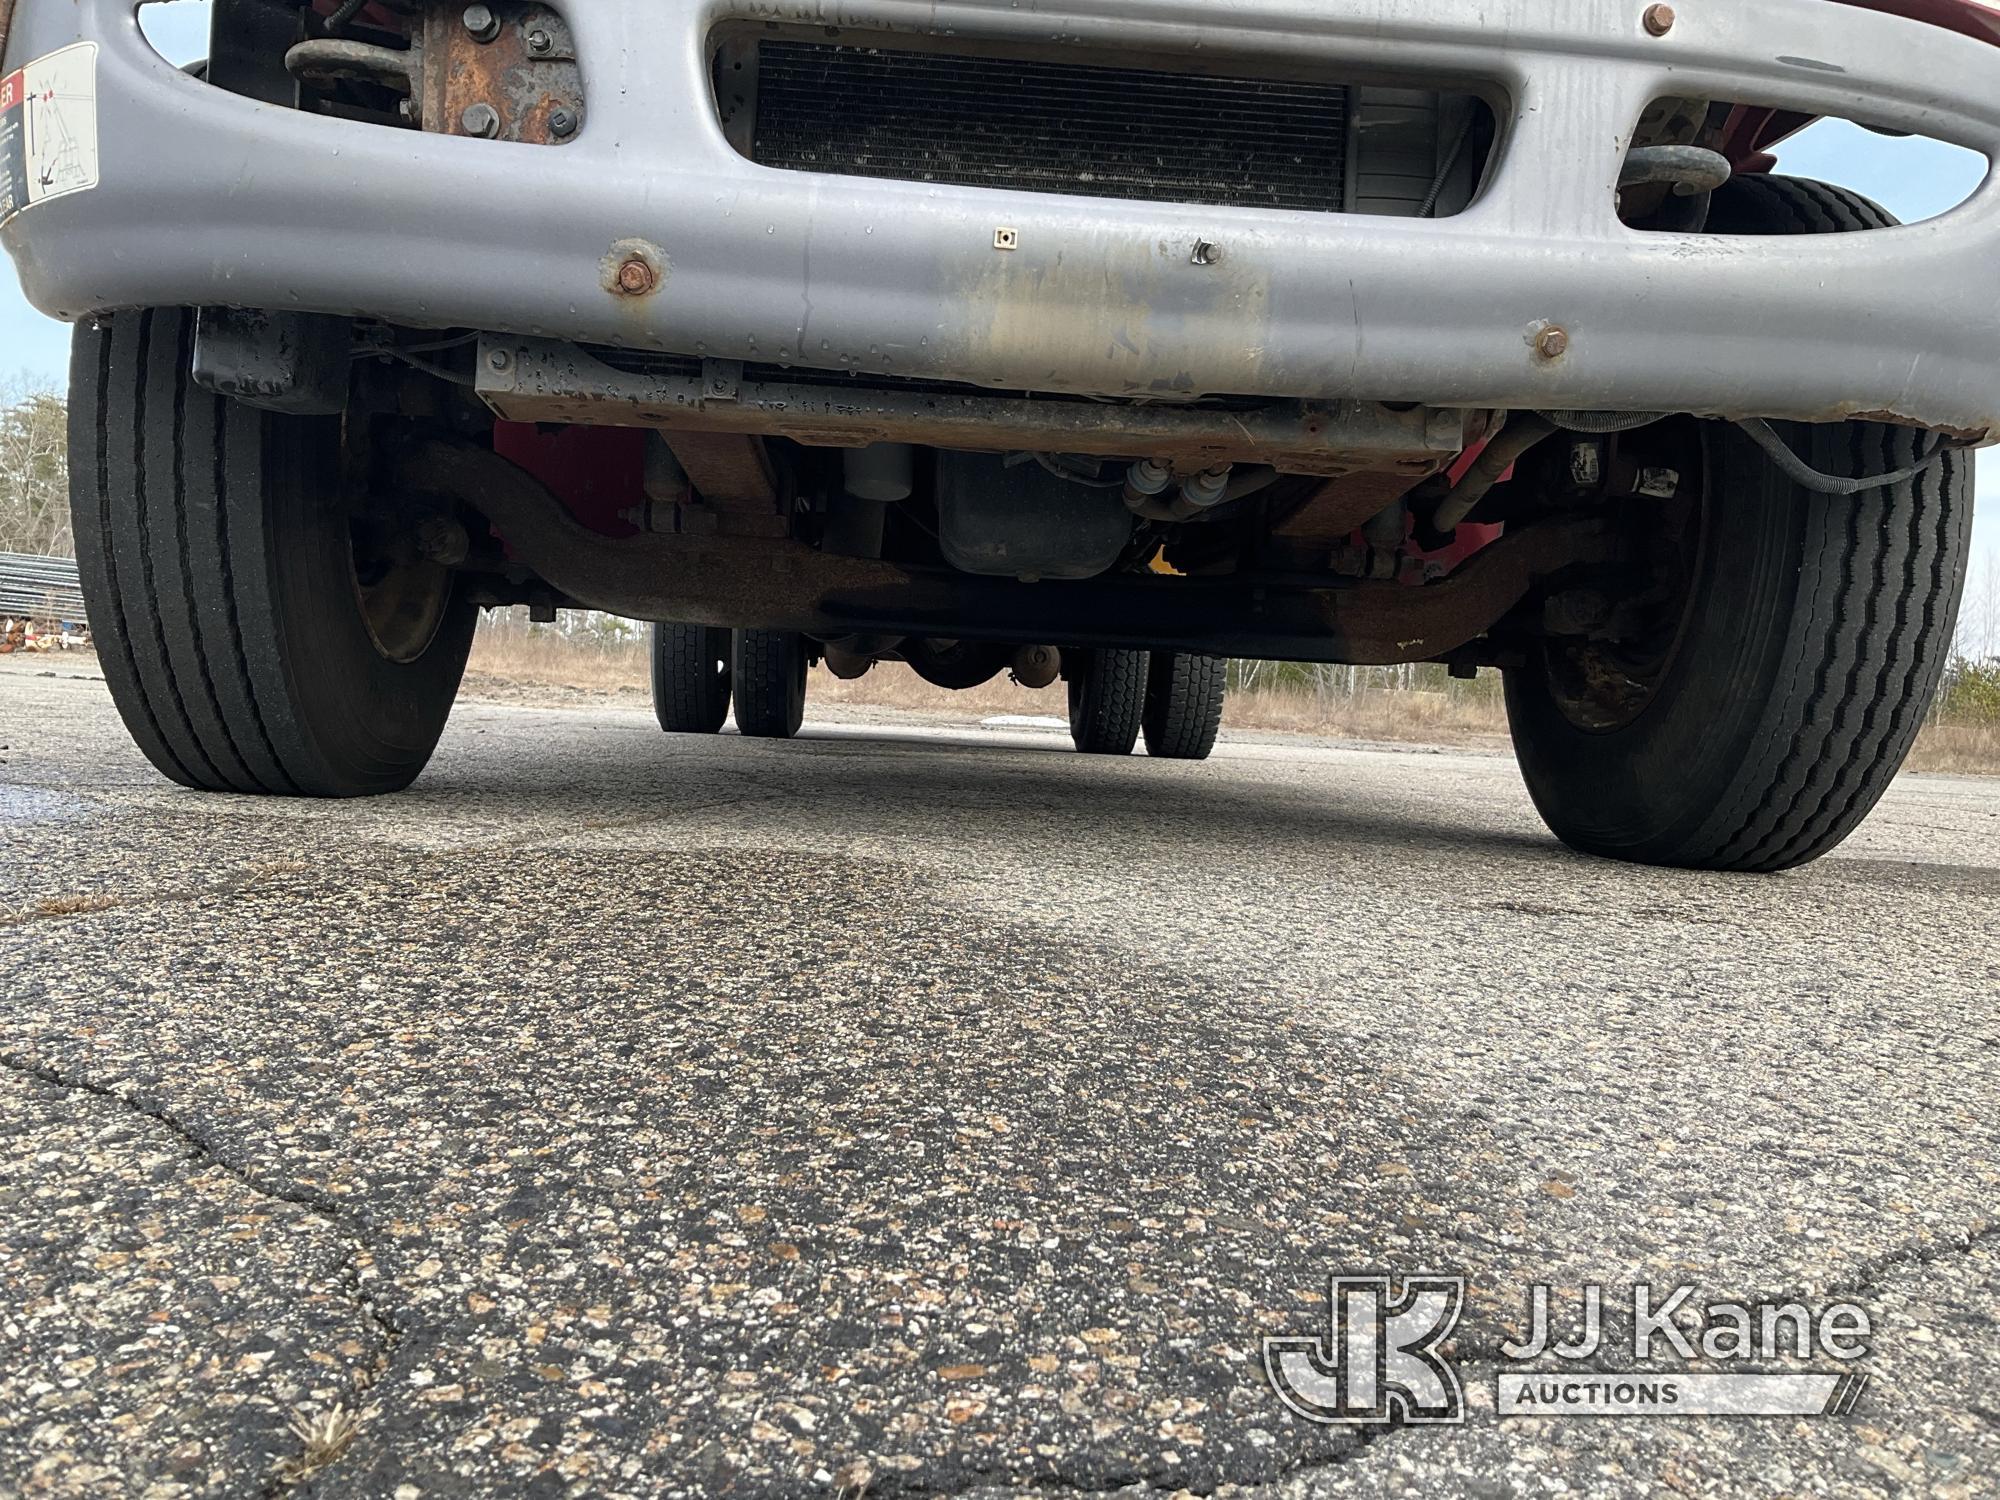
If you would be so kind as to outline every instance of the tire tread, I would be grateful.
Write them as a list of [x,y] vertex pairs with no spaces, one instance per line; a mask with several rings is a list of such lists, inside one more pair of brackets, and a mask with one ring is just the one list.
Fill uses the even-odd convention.
[[1149,755],[1156,758],[1202,760],[1210,756],[1219,735],[1226,694],[1227,660],[1220,657],[1180,652],[1158,652],[1152,656],[1142,730]]
[[[148,545],[156,561],[157,613],[168,649],[166,666],[194,734],[221,785],[238,792],[262,791],[238,751],[214,685],[195,583],[189,538],[186,432],[191,392],[198,397],[202,392],[180,374],[192,364],[193,320],[182,313],[154,313],[155,339],[144,378],[157,419],[142,440],[147,472],[167,482],[167,521]],[[151,507],[148,518],[158,519],[158,507]]]
[[717,633],[705,627],[654,623],[650,645],[652,692],[656,717],[663,731],[670,733],[715,733],[727,715],[728,691],[717,689],[712,637]]
[[1073,743],[1084,754],[1127,755],[1133,751],[1142,729],[1149,678],[1149,652],[1106,649],[1088,653],[1080,682],[1073,682],[1071,721]]
[[[195,314],[182,308],[125,311],[77,330],[73,339],[70,450],[78,561],[89,617],[113,700],[140,750],[169,779],[193,789],[254,794],[350,796],[400,789],[422,768],[429,746],[381,749],[361,738],[332,754],[320,741],[331,712],[310,653],[321,648],[317,622],[341,607],[338,588],[319,587],[303,603],[280,588],[274,529],[270,506],[309,507],[315,494],[310,445],[329,439],[338,428],[268,415],[205,391],[191,379]],[[441,674],[450,667],[452,689],[470,634],[470,608],[453,606],[426,689],[444,714],[450,709]]]
[[748,738],[791,739],[802,725],[796,706],[802,699],[795,686],[804,644],[800,637],[784,632],[748,629],[735,632],[732,653],[732,682],[738,731]]
[[[1908,755],[1937,686],[1952,639],[1970,542],[1971,501],[1966,459],[1953,452],[1911,480],[1846,498],[1819,494],[1784,480],[1761,457],[1765,504],[1797,508],[1797,592],[1776,629],[1784,654],[1766,689],[1750,678],[1732,687],[1758,706],[1742,762],[1712,782],[1714,801],[1710,815],[1627,842],[1625,834],[1601,837],[1588,822],[1565,833],[1582,848],[1660,863],[1749,872],[1774,872],[1810,862],[1838,844],[1869,814]],[[1846,233],[1892,226],[1895,220],[1871,200],[1825,183],[1753,174],[1738,178],[1716,195],[1711,229],[1724,234]],[[1788,441],[1809,440],[1815,465],[1855,473],[1888,472],[1915,464],[1932,440],[1927,433],[1888,424],[1853,421],[1843,426],[1789,428]],[[1554,823],[1567,822],[1560,775],[1535,792]]]
[[[161,499],[156,490],[151,438],[159,416],[153,405],[154,338],[157,331],[157,315],[150,310],[140,313],[135,326],[126,318],[115,321],[111,332],[114,346],[129,333],[132,347],[129,359],[122,362],[133,374],[129,400],[118,390],[107,414],[114,438],[129,445],[130,461],[121,467],[132,475],[130,524],[119,525],[113,513],[110,544],[141,605],[143,629],[133,632],[130,645],[137,674],[160,731],[174,758],[203,787],[216,790],[231,789],[201,744],[174,672],[161,605],[156,512]],[[114,374],[120,364],[114,351]]]
[[72,351],[72,404],[82,419],[72,423],[70,447],[74,525],[80,576],[94,639],[110,692],[140,750],[165,775],[183,786],[196,787],[202,783],[170,745],[139,668],[116,545],[109,479],[113,457],[111,439],[119,415],[113,389],[113,339],[109,329],[93,326],[78,330]]
[[201,579],[202,595],[209,606],[208,639],[216,643],[209,648],[226,657],[227,670],[219,680],[218,696],[224,701],[225,716],[243,727],[238,749],[265,792],[294,795],[299,788],[279,753],[252,677],[242,624],[238,585],[228,525],[231,510],[229,425],[232,405],[216,397],[208,400],[209,438],[207,483],[186,486],[191,508],[206,522],[211,546],[203,550],[208,562]]

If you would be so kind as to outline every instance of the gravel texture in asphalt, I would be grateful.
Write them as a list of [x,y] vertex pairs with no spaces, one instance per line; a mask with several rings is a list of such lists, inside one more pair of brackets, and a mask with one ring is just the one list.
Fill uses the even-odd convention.
[[[406,796],[345,805],[198,797],[158,781],[129,746],[91,669],[64,663],[0,671],[0,1494],[64,1496],[854,1496],[1216,1492],[1282,1500],[1335,1495],[1990,1494],[2000,1450],[2000,783],[1907,777],[1839,856],[1779,879],[1646,871],[1576,858],[1544,834],[1506,758],[1239,740],[1206,765],[1074,757],[1057,734],[915,721],[815,725],[793,745],[663,737],[647,712],[462,705],[432,771]],[[1698,1285],[1699,1298],[1857,1300],[1874,1320],[1869,1386],[1854,1416],[1804,1419],[1496,1419],[1493,1382],[1533,1284]],[[1452,1349],[1471,1401],[1463,1428],[1320,1428],[1289,1415],[1262,1377],[1260,1340],[1321,1329],[1330,1273],[1429,1270],[1470,1278]]]

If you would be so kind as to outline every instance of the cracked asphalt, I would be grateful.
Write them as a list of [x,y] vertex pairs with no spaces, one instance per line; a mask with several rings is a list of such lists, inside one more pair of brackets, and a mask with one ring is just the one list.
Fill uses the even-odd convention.
[[[642,709],[461,706],[432,772],[402,798],[332,805],[196,797],[157,780],[128,745],[89,666],[61,660],[0,670],[0,1492],[30,1496],[886,1496],[1186,1492],[1250,1497],[1994,1493],[2000,1456],[2000,782],[1911,776],[1837,857],[1780,879],[1644,871],[1579,859],[1548,839],[1505,757],[1237,740],[1205,766],[1076,758],[1056,736],[891,716],[815,726],[794,745],[666,739]],[[1867,1394],[1846,1419],[1495,1419],[1493,1378],[1535,1283],[1697,1285],[1703,1298],[1857,1300],[1875,1320]],[[1461,1272],[1473,1290],[1453,1345],[1473,1406],[1464,1428],[1322,1429],[1289,1416],[1260,1375],[1260,1338],[1319,1331],[1331,1272]],[[315,1468],[297,1429],[341,1407],[354,1422],[344,1452]]]

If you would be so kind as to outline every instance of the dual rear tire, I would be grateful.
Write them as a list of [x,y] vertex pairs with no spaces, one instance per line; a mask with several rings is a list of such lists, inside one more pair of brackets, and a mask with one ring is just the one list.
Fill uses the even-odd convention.
[[1130,755],[1143,733],[1149,756],[1166,759],[1203,760],[1209,757],[1218,737],[1225,697],[1227,663],[1223,658],[1185,653],[1105,649],[1072,653],[1067,686],[1070,729],[1075,746],[1081,754]]
[[716,734],[727,719],[732,691],[733,659],[731,632],[721,628],[655,623],[651,635],[651,690],[657,720],[663,732],[681,734]]
[[748,738],[789,739],[797,735],[803,724],[810,651],[805,637],[796,633],[741,629],[734,634],[733,679],[738,730]]
[[[793,633],[656,624],[652,634],[651,669],[654,706],[661,728],[668,733],[713,734],[723,728],[733,695],[738,728],[745,737],[790,739],[802,728],[810,654],[806,638]],[[1089,754],[1130,755],[1143,733],[1150,756],[1169,759],[1206,760],[1216,743],[1224,701],[1226,662],[1221,658],[1169,652],[1102,650],[1078,654],[1068,687],[1071,732],[1078,751]]]
[[733,696],[739,732],[746,737],[780,739],[794,738],[802,727],[810,653],[804,637],[791,633],[655,623],[651,643],[651,684],[656,717],[665,733],[716,734],[725,725]]
[[1149,756],[1166,759],[1205,760],[1211,755],[1219,735],[1226,695],[1227,661],[1223,657],[1167,652],[1151,653],[1142,732]]

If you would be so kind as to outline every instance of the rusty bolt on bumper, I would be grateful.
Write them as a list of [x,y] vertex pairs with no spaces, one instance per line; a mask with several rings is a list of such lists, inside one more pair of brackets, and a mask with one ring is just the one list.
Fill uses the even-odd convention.
[[643,258],[633,257],[625,260],[619,267],[616,280],[619,291],[627,295],[637,296],[647,294],[654,289],[656,282],[655,272]]

